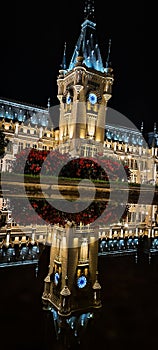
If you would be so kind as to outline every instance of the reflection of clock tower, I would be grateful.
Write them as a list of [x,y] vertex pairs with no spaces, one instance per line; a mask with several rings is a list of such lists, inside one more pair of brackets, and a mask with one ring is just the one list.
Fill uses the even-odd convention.
[[50,251],[50,261],[48,274],[45,279],[44,290],[42,298],[44,309],[50,316],[54,323],[56,331],[57,339],[64,341],[69,345],[75,340],[80,341],[81,336],[90,320],[94,318],[98,311],[101,307],[100,291],[101,287],[98,280],[98,227],[83,226],[77,227],[74,223],[67,222],[64,228],[56,224],[53,228],[53,239]]
[[[81,33],[77,42],[69,67],[67,69],[66,60],[66,44],[65,47],[63,60],[57,81],[58,87],[58,96],[60,103],[59,137],[60,149],[64,152],[71,151],[72,155],[80,155],[85,156],[92,155],[96,152],[101,149],[104,141],[106,110],[108,100],[111,99],[113,79],[113,75],[109,60],[110,50],[110,42],[109,45],[109,50],[105,68],[104,68],[96,36],[96,25],[94,21],[94,10],[93,1],[86,1],[85,10],[85,19],[81,27]],[[86,143],[88,140],[89,147],[90,153],[87,153]]]

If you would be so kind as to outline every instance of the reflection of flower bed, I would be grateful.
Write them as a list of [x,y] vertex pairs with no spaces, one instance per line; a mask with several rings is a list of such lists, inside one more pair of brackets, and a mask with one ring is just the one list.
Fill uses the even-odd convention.
[[[79,211],[79,204],[74,202],[74,210],[79,212],[73,213],[69,213],[61,211],[55,208],[55,201],[49,203],[43,199],[31,199],[28,201],[21,199],[19,200],[14,197],[11,201],[11,205],[13,212],[13,216],[18,224],[22,225],[37,224],[41,224],[41,219],[43,219],[46,224],[58,224],[64,226],[67,220],[72,221],[77,225],[79,225],[81,221],[85,225],[93,223],[97,220],[97,224],[104,225],[113,223],[118,221],[117,213],[120,208],[118,204],[115,204],[109,207],[108,206],[108,201],[93,201],[84,211]],[[122,218],[125,216],[128,209],[127,206],[122,216]]]

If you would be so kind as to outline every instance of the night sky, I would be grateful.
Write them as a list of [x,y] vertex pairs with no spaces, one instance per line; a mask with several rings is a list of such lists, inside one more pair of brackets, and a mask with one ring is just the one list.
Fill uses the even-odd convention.
[[[84,0],[76,1],[49,1],[45,0],[44,2],[34,1],[30,2],[22,1],[14,1],[12,5],[6,2],[1,8],[1,34],[0,96],[35,105],[46,107],[48,98],[50,97],[51,105],[59,104],[57,97],[57,87],[56,80],[62,59],[64,46],[64,42],[67,41],[67,63],[69,64],[75,45],[80,34],[81,26],[84,19]],[[152,132],[154,123],[157,119],[156,106],[156,91],[154,91],[154,76],[155,72],[154,59],[155,55],[154,48],[154,29],[155,23],[154,16],[155,10],[151,2],[145,5],[145,1],[111,1],[95,0],[95,16],[97,25],[96,30],[103,61],[105,66],[107,56],[108,42],[110,37],[112,41],[111,52],[111,60],[114,71],[114,77],[113,94],[112,98],[109,102],[109,106],[128,117],[139,129],[142,121],[144,121],[144,129]]]

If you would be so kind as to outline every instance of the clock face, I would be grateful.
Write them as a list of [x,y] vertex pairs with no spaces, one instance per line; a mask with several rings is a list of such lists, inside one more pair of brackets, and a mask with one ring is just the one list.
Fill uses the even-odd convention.
[[86,286],[87,282],[87,280],[85,276],[80,276],[77,280],[77,286],[80,288],[84,288]]
[[95,93],[90,93],[89,96],[89,102],[94,105],[97,101],[97,97]]
[[56,272],[54,276],[54,281],[55,285],[58,285],[59,281],[59,279],[60,277],[58,272]]
[[66,103],[69,104],[71,103],[71,99],[70,95],[67,95],[66,99]]

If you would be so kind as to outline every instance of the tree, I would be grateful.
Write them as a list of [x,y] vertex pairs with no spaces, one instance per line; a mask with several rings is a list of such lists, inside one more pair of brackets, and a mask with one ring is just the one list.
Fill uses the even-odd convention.
[[8,139],[5,139],[5,135],[3,131],[1,129],[0,132],[0,158],[1,160],[4,156],[5,152],[5,148],[7,145],[9,141]]

